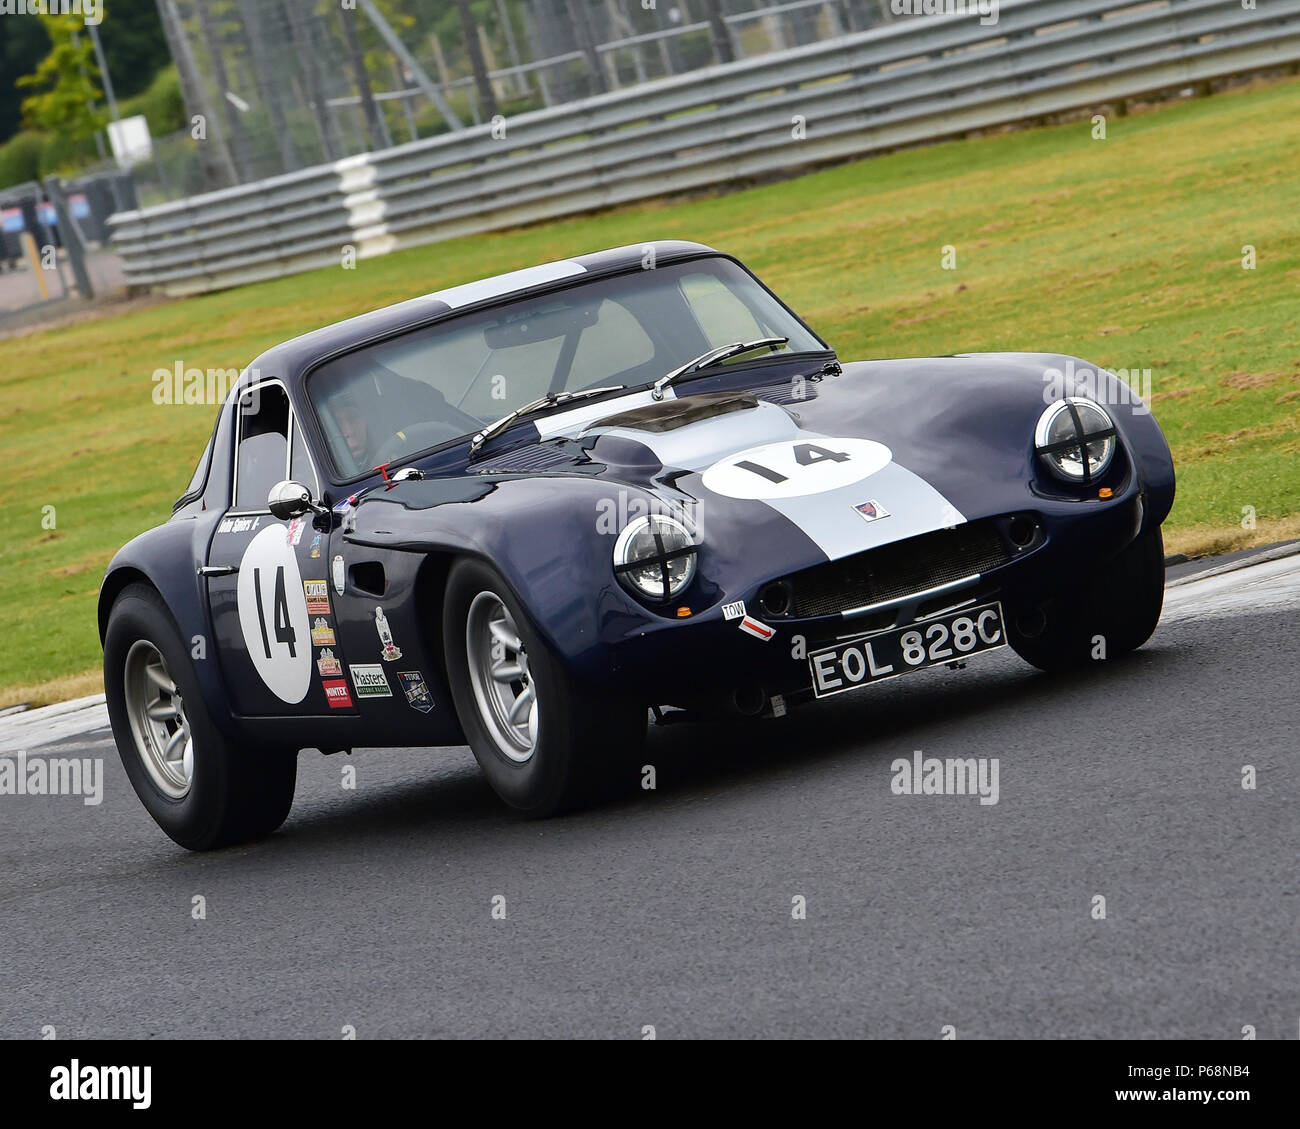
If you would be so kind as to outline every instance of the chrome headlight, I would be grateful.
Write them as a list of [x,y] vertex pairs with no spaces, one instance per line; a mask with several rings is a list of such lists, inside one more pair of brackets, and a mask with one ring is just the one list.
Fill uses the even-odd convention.
[[1070,397],[1050,404],[1039,418],[1035,432],[1035,446],[1038,454],[1057,477],[1071,483],[1086,484],[1104,475],[1114,457],[1117,441],[1114,422],[1104,408],[1094,401],[1079,397]]
[[667,515],[653,514],[633,519],[621,532],[614,546],[614,570],[621,582],[637,595],[656,602],[667,601],[685,589],[695,574],[697,548],[690,533],[682,523]]

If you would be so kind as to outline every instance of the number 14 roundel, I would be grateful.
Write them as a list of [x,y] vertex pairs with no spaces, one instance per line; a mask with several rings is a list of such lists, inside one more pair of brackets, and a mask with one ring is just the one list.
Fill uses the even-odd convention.
[[296,704],[306,696],[311,682],[312,651],[305,593],[293,547],[288,543],[284,526],[272,525],[260,531],[248,545],[240,562],[237,595],[239,620],[247,652],[258,674],[271,692],[286,703]]
[[738,499],[775,500],[828,492],[854,484],[880,471],[891,462],[892,454],[888,447],[873,440],[813,437],[779,441],[737,452],[718,461],[703,472],[702,480],[705,487],[715,493]]

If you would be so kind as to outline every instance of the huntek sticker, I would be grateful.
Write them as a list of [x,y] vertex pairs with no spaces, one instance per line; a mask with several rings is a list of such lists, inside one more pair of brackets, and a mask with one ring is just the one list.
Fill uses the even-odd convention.
[[775,637],[776,633],[775,629],[747,615],[741,619],[739,626],[741,630],[763,641],[769,641]]
[[352,681],[358,698],[391,697],[391,689],[381,665],[377,664],[363,664],[349,666]]
[[303,585],[306,598],[308,615],[331,615],[331,610],[328,592],[328,583],[324,580],[304,580]]
[[722,604],[722,612],[725,620],[729,621],[732,620],[742,618],[746,615],[746,609],[744,601],[736,601]]
[[353,704],[346,681],[338,679],[323,680],[322,684],[328,704],[332,709],[351,708]]

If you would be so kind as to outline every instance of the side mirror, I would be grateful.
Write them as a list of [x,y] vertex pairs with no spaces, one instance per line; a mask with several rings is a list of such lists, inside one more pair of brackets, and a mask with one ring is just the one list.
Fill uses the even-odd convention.
[[309,489],[300,483],[288,480],[276,483],[271,489],[268,496],[268,507],[273,516],[281,520],[289,520],[310,512],[319,514],[326,512],[324,508],[313,503]]

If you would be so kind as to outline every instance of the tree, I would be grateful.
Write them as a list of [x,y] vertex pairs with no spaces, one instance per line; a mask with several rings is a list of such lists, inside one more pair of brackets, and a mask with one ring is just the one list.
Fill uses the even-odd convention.
[[63,138],[75,141],[89,138],[104,125],[105,115],[92,108],[92,103],[103,95],[91,74],[97,71],[90,39],[82,33],[82,20],[77,16],[41,15],[52,48],[33,73],[19,77],[16,86],[36,91],[22,101],[23,121],[29,128],[57,133]]

